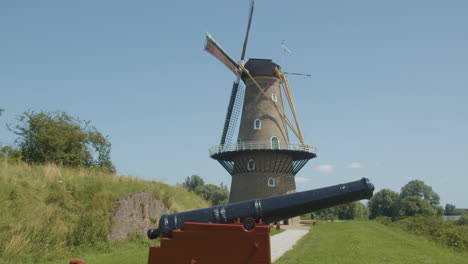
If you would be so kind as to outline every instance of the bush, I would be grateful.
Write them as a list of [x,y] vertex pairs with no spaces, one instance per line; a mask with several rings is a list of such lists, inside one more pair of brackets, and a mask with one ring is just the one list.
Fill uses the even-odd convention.
[[451,222],[444,222],[441,217],[433,216],[416,216],[412,217],[407,217],[401,220],[392,223],[388,217],[386,218],[382,217],[375,219],[380,223],[395,226],[407,232],[417,235],[423,236],[438,243],[460,250],[468,250],[468,226],[461,226]]
[[389,224],[390,226],[393,222],[391,217],[385,216],[379,216],[374,219],[375,221],[388,226]]
[[468,225],[468,215],[463,215],[461,218],[456,221],[456,224],[459,225]]

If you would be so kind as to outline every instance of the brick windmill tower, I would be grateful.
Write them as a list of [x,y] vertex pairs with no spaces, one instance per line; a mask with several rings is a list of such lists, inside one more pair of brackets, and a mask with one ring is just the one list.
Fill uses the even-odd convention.
[[[287,78],[281,67],[270,59],[250,59],[243,65],[248,37],[253,13],[254,1],[250,1],[250,13],[240,61],[236,63],[208,32],[205,50],[225,64],[236,76],[232,90],[220,144],[209,149],[211,158],[216,159],[230,174],[232,178],[229,203],[245,200],[286,194],[296,191],[295,176],[304,165],[311,159],[316,157],[316,149],[304,143],[293,100]],[[294,119],[294,124],[290,121],[285,113],[283,97],[285,97]],[[298,142],[293,144],[288,134],[289,130],[293,133]],[[236,141],[232,143],[232,135],[238,129],[238,136]],[[240,125],[237,129],[237,120],[241,113]],[[245,85],[241,84],[241,80]]]

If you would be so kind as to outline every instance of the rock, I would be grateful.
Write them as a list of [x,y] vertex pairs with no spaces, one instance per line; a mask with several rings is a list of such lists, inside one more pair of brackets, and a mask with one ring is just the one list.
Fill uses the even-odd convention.
[[165,206],[163,202],[155,199],[151,191],[147,191],[142,193],[131,194],[125,199],[118,201],[118,207],[113,218],[115,222],[110,233],[110,240],[120,240],[125,239],[136,233],[146,234],[147,229],[156,228],[157,222],[162,214],[170,213],[169,211]]

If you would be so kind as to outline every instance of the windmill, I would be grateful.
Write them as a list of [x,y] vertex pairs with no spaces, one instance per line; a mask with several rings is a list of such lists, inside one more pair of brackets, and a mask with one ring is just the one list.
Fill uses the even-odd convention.
[[[219,45],[211,35],[207,32],[205,50],[219,60],[235,74],[236,78],[233,84],[220,144],[210,149],[210,156],[218,161],[232,176],[230,202],[234,202],[295,192],[295,184],[294,177],[297,173],[308,161],[316,156],[316,149],[304,143],[303,137],[287,76],[281,68],[270,59],[249,59],[244,66],[244,61],[255,2],[251,0],[247,29],[242,48],[241,58],[238,63]],[[294,124],[289,119],[284,112],[283,93],[286,98],[294,119]],[[237,142],[232,142],[232,136],[237,127],[238,114],[242,112]],[[288,129],[295,135],[299,142],[291,145],[288,133]],[[241,80],[245,85],[241,85]]]

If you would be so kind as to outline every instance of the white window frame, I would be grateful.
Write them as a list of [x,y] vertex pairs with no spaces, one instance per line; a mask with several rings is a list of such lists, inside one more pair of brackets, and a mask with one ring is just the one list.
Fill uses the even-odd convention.
[[[271,148],[273,149],[280,149],[280,142],[278,137],[274,136],[272,136],[270,140],[271,144]],[[273,139],[276,138],[277,142],[277,144],[276,148],[274,146]]]
[[[260,119],[255,119],[254,122],[254,129],[257,129],[255,130],[260,129],[261,129],[261,123],[262,123]],[[258,123],[259,126],[257,128],[257,121]]]
[[[252,171],[256,170],[255,169],[255,161],[253,159],[249,159],[247,166],[247,170]],[[251,165],[252,163],[252,167]]]
[[[269,177],[271,178],[268,178],[268,183],[267,181],[268,187],[276,187],[276,182],[274,178],[273,177]],[[273,183],[270,183],[271,182]]]
[[275,93],[272,93],[272,100],[275,102],[277,102],[278,97],[277,96]]

